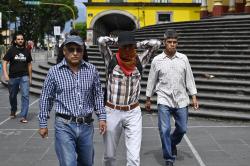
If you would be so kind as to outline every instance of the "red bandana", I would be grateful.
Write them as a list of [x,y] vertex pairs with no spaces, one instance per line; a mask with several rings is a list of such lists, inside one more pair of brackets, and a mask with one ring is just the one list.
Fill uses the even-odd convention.
[[119,49],[116,55],[117,60],[118,64],[119,65],[121,69],[124,73],[126,76],[130,76],[134,70],[136,65],[135,57],[131,58],[131,60],[129,61],[125,61],[121,59],[120,54],[121,50]]

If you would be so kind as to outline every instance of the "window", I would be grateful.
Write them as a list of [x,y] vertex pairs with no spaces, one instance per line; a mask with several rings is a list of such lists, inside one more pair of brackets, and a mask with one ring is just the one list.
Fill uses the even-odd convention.
[[201,5],[202,1],[203,0],[193,0],[193,3],[200,3]]
[[170,12],[160,12],[158,13],[157,14],[157,18],[158,16],[157,22],[158,24],[163,23],[167,23],[172,21],[172,13]]
[[125,1],[123,0],[109,0],[109,2],[114,3],[120,3]]
[[162,3],[160,2],[164,3],[167,3],[171,1],[172,0],[153,0],[153,2],[158,3]]

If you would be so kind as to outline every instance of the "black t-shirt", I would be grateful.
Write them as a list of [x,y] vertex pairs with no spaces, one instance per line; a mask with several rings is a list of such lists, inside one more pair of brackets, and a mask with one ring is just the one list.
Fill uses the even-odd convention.
[[12,78],[20,77],[22,76],[29,75],[28,70],[28,62],[29,64],[32,60],[31,54],[29,52],[26,48],[17,48],[16,46],[12,46],[7,52],[5,56],[4,55],[3,60],[7,61],[10,63],[9,68],[9,77]]

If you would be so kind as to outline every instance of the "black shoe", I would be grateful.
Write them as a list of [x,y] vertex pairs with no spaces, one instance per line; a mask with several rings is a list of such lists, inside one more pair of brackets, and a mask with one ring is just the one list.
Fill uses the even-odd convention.
[[170,147],[172,148],[172,154],[173,156],[177,156],[177,147],[175,146]]
[[166,166],[173,166],[173,162],[169,161],[164,162],[166,163]]

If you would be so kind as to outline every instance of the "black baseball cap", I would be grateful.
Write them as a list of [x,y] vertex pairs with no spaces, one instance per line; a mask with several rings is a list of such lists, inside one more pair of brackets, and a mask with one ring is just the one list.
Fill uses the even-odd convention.
[[136,39],[135,41],[134,33],[131,31],[124,31],[120,33],[118,37],[118,46],[122,46],[132,44],[136,44]]
[[64,45],[67,45],[69,43],[74,43],[81,46],[84,44],[82,38],[80,36],[70,35],[68,36],[67,37],[65,41],[64,40]]

